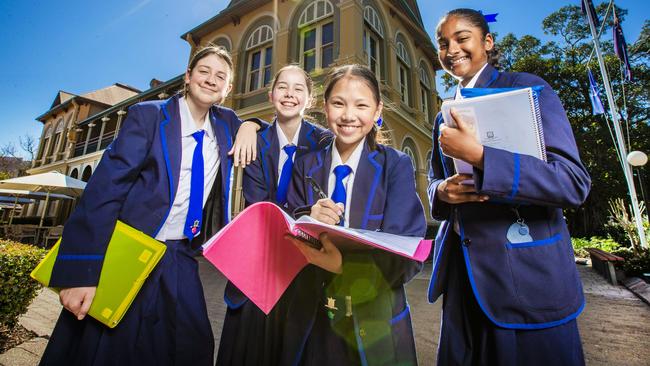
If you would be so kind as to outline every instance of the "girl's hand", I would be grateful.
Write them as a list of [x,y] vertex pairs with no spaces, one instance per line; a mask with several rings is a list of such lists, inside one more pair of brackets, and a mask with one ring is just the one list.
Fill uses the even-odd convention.
[[288,234],[284,238],[291,240],[294,245],[298,248],[305,257],[309,263],[313,264],[330,272],[339,274],[342,273],[342,256],[340,251],[328,237],[326,233],[322,233],[319,237],[319,239],[322,244],[320,250],[314,248],[308,245],[301,240]]
[[228,153],[228,155],[234,155],[234,166],[239,166],[240,164],[244,167],[256,159],[257,136],[257,132],[260,128],[255,122],[244,121],[238,130],[233,147]]
[[452,204],[457,204],[469,202],[484,202],[490,198],[485,195],[478,195],[473,184],[464,184],[461,182],[473,179],[473,176],[469,174],[456,174],[448,178],[437,186],[437,197],[443,201]]
[[340,217],[344,212],[344,208],[342,204],[337,204],[333,202],[330,198],[324,198],[317,201],[311,208],[310,216],[315,219],[321,222],[328,224],[335,225],[339,223]]
[[88,312],[94,298],[96,291],[96,287],[78,287],[74,288],[66,288],[61,290],[59,294],[60,296],[60,302],[65,308],[76,316],[78,320],[82,320]]
[[453,128],[441,123],[440,130],[439,143],[442,150],[445,155],[468,162],[470,164],[480,169],[483,169],[483,147],[476,137],[474,128],[466,122],[452,109],[450,112],[453,120],[455,121],[457,127]]

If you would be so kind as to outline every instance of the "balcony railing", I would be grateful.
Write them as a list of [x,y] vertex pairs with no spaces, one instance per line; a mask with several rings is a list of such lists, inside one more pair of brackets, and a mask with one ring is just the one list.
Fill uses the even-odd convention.
[[104,136],[101,141],[100,146],[100,150],[104,149],[109,146],[112,142],[114,138],[114,133],[109,133],[109,134]]
[[91,153],[96,151],[97,150],[97,146],[99,141],[99,137],[95,137],[88,140],[88,147],[86,151],[86,153]]
[[83,155],[83,154],[85,143],[77,143],[75,145],[73,157],[78,157]]

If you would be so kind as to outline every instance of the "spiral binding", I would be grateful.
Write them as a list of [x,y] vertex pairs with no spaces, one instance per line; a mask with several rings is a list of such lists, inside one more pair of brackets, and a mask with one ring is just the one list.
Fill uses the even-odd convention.
[[547,158],[545,144],[544,133],[541,115],[541,111],[539,103],[539,93],[540,92],[531,87],[531,91],[533,102],[532,100],[536,122],[537,132],[539,137],[538,144],[538,148],[540,152],[543,161],[547,161]]
[[301,230],[302,229],[295,228],[296,233],[295,234],[296,236],[306,242],[307,244],[316,249],[320,249],[322,246],[321,242],[316,238]]

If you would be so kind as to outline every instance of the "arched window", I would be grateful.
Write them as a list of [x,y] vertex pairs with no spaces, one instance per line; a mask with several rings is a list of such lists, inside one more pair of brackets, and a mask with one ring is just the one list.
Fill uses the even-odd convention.
[[412,162],[414,171],[415,172],[417,171],[418,163],[417,150],[416,146],[414,142],[410,137],[406,137],[402,143],[402,150],[405,154],[409,156]]
[[370,6],[366,6],[364,9],[364,17],[363,48],[366,56],[368,67],[374,72],[379,80],[381,77],[381,61],[383,52],[382,43],[384,32],[382,23],[375,9]]
[[47,135],[47,144],[45,153],[46,163],[52,162],[50,158],[54,152],[59,137],[60,137],[61,133],[55,131],[58,131],[58,126],[63,124],[63,120],[61,117],[57,122],[53,124],[48,128]]
[[420,91],[420,97],[421,111],[423,112],[425,121],[430,121],[430,105],[431,85],[426,66],[422,61],[419,67]]
[[269,25],[262,25],[253,31],[246,42],[247,66],[248,75],[246,87],[247,92],[256,90],[268,85],[271,81],[272,52],[273,30]]
[[411,160],[413,167],[414,172],[416,169],[416,162],[415,155],[411,148],[407,146],[406,145],[403,149],[403,151]]
[[228,38],[221,36],[216,37],[211,43],[215,45],[220,46],[224,48],[230,52],[232,48],[230,40]]
[[407,105],[411,105],[410,94],[409,92],[410,88],[410,73],[411,61],[406,47],[403,40],[402,41],[398,35],[396,46],[397,60],[397,69],[399,89],[401,97],[400,97],[402,102]]
[[85,182],[88,182],[92,174],[92,169],[90,165],[89,165],[84,168],[81,180]]
[[70,176],[71,177],[77,179],[78,177],[78,170],[79,169],[75,168],[71,171]]
[[334,33],[333,20],[334,8],[331,2],[327,0],[317,0],[308,5],[303,11],[299,17],[298,26],[300,30],[300,57],[302,68],[308,72],[327,67],[333,63],[334,59]]

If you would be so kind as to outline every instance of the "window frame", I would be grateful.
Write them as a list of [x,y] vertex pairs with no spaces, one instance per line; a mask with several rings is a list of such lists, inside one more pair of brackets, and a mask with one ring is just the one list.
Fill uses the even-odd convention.
[[[246,93],[254,92],[258,90],[262,89],[270,84],[272,75],[273,55],[273,47],[274,33],[272,28],[268,25],[259,25],[250,35],[247,40],[245,49],[246,55],[246,77],[244,89]],[[253,70],[253,64],[254,56],[259,52],[259,63],[257,68]],[[253,84],[252,76],[257,73],[257,78]]]
[[[298,29],[300,29],[299,38],[299,58],[301,67],[308,72],[318,71],[328,67],[334,63],[334,48],[335,44],[334,19],[334,7],[330,1],[326,0],[318,0],[309,4],[300,14],[298,24]],[[331,25],[331,43],[323,44],[323,30],[326,25]],[[305,48],[306,35],[314,30],[314,48],[307,50]],[[323,65],[323,58],[325,48],[331,48],[332,59],[329,65]],[[308,70],[306,63],[307,54],[313,50],[314,62],[313,70]],[[321,8],[319,9],[319,4],[323,4]],[[320,14],[319,10],[323,10]]]
[[398,34],[396,45],[398,83],[400,94],[400,101],[410,107],[412,105],[410,92],[411,82],[411,60],[404,42],[400,39]]
[[[303,69],[309,73],[326,68],[334,63],[334,30],[333,28],[334,24],[333,19],[325,18],[324,21],[311,25],[300,32],[300,64]],[[323,31],[324,26],[332,24],[332,42],[325,44],[322,43]],[[311,31],[315,31],[315,36],[314,48],[309,50],[305,50],[305,35]],[[327,47],[332,47],[332,62],[328,65],[323,65],[323,50]],[[314,50],[314,67],[312,70],[308,70],[305,63],[306,55],[310,50]]]

